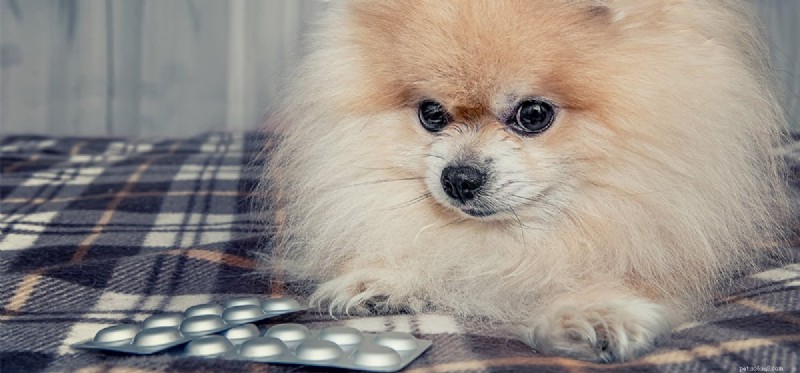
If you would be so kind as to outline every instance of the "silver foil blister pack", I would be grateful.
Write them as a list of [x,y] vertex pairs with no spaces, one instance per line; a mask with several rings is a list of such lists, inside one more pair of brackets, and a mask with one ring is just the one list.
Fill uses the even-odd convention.
[[300,324],[287,323],[272,326],[261,333],[257,327],[251,324],[239,326],[228,330],[222,334],[205,336],[191,341],[186,345],[184,354],[191,356],[283,364],[291,364],[381,372],[394,372],[402,369],[431,346],[431,341],[418,339],[408,333],[397,332],[369,333],[362,332],[352,327],[336,326],[320,330],[311,330]]
[[251,297],[230,299],[222,304],[209,303],[192,306],[181,312],[172,312],[153,315],[138,324],[119,324],[100,330],[93,339],[74,344],[74,348],[103,350],[137,354],[152,354],[187,342],[200,337],[225,331],[238,326],[306,309],[292,298],[262,299]]

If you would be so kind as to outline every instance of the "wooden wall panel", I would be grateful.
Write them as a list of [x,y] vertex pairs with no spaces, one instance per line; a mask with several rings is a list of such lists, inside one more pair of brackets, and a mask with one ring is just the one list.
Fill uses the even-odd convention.
[[767,34],[772,59],[779,81],[783,84],[784,104],[791,121],[792,128],[796,131],[800,131],[800,0],[760,0],[755,2]]
[[107,134],[106,101],[106,10],[104,0],[61,1],[39,0],[5,0],[0,5],[0,90],[1,111],[0,118],[3,131],[80,135]]
[[[275,100],[287,75],[303,51],[302,37],[309,24],[319,19],[328,5],[326,0],[0,0],[0,132],[5,133],[33,133],[63,135],[106,135],[142,137],[167,136],[188,136],[210,130],[240,131],[256,127],[269,104]],[[753,0],[770,36],[771,53],[786,93],[786,108],[793,120],[795,131],[800,128],[800,0]]]

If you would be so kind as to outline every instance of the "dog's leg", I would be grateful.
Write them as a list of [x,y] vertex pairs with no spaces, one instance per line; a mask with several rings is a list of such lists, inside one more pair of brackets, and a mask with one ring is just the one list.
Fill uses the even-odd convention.
[[583,360],[599,362],[610,362],[630,360],[650,350],[656,341],[667,336],[677,320],[668,307],[636,295],[616,292],[604,294],[602,291],[585,294],[574,294],[556,298],[541,314],[534,317],[525,323],[521,331],[521,338],[541,353],[565,356]]
[[310,304],[319,307],[327,307],[331,313],[358,315],[406,310],[419,312],[425,308],[427,303],[423,300],[423,296],[417,291],[418,287],[415,283],[420,280],[405,273],[380,267],[374,267],[349,271],[319,285],[310,298]]

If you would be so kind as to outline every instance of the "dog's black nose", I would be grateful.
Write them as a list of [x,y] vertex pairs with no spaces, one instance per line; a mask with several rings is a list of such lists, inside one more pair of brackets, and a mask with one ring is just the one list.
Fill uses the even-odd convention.
[[475,167],[467,166],[448,166],[443,171],[441,177],[441,183],[446,194],[453,198],[458,200],[463,203],[475,197],[475,192],[484,184],[485,178],[485,174]]

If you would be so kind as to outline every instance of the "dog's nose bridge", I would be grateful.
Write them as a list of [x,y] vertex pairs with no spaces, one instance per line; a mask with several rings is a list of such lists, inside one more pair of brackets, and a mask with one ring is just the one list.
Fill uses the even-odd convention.
[[470,105],[468,106],[457,106],[453,108],[453,113],[454,117],[461,121],[468,122],[480,121],[480,119],[487,116],[488,110],[485,106],[479,105]]
[[505,130],[505,126],[495,119],[490,121],[486,120],[466,123],[458,123],[454,126],[451,138],[447,141],[452,141],[456,148],[454,159],[464,161],[479,160],[486,157],[487,151],[491,148],[493,143],[501,141],[507,134]]

